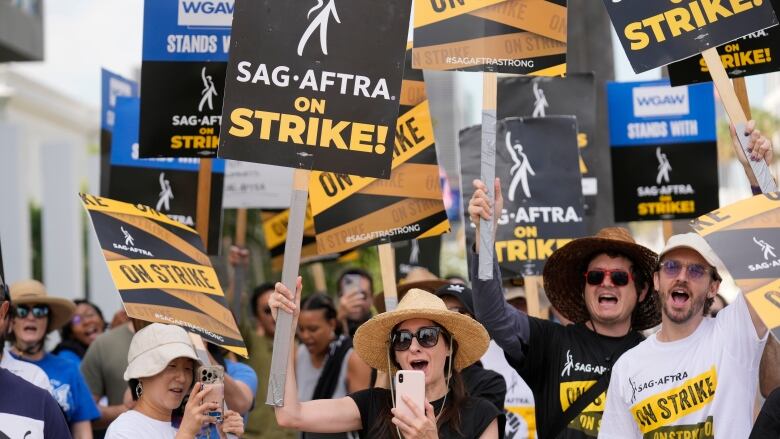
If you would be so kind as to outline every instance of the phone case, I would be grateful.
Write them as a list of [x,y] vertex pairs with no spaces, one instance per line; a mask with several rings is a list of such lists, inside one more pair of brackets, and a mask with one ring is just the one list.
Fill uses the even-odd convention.
[[396,392],[396,408],[400,411],[408,416],[413,416],[411,409],[406,404],[403,400],[403,396],[406,395],[410,397],[418,408],[420,412],[424,413],[425,399],[425,377],[424,372],[411,370],[402,370],[397,371],[394,379]]

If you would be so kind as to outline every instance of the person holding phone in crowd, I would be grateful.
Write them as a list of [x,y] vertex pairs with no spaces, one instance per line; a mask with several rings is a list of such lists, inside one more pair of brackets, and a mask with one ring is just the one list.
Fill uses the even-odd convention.
[[353,267],[342,272],[337,281],[338,293],[338,309],[337,318],[343,328],[343,332],[351,337],[354,336],[359,326],[366,322],[371,316],[371,309],[373,297],[373,281],[369,273],[359,268]]
[[[275,408],[277,421],[283,427],[312,432],[331,433],[358,431],[362,437],[381,438],[483,438],[495,439],[499,436],[497,421],[499,410],[491,403],[483,399],[470,397],[465,392],[459,372],[479,359],[487,349],[489,338],[484,328],[472,318],[449,310],[441,299],[423,290],[413,289],[402,298],[395,310],[375,316],[359,328],[355,336],[355,350],[368,365],[392,376],[396,370],[423,371],[425,375],[425,393],[424,410],[420,410],[409,397],[401,399],[412,414],[405,413],[395,406],[393,385],[390,389],[375,388],[364,390],[339,399],[324,399],[302,402],[298,398],[297,382],[294,371],[295,356],[291,355],[286,376],[284,406]],[[298,277],[295,297],[283,284],[278,283],[269,303],[276,317],[279,310],[291,313],[297,321],[300,305],[301,281]]]
[[[129,383],[132,396],[136,403],[133,409],[124,413],[111,423],[106,433],[106,439],[135,439],[139,438],[166,439],[194,439],[203,427],[218,421],[205,413],[220,410],[219,404],[208,400],[212,387],[199,383],[193,387],[198,358],[185,330],[178,326],[154,323],[137,332],[133,337],[128,354],[128,364],[124,377]],[[223,415],[223,421],[218,428],[221,438],[230,433],[240,436],[244,430],[242,417],[237,412],[226,410]],[[173,415],[181,411],[181,418]],[[184,401],[189,392],[189,400]]]

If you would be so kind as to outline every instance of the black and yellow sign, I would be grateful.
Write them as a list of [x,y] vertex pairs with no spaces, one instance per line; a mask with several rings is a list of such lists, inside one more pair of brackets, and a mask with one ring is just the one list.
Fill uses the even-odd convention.
[[80,198],[90,217],[105,259],[128,316],[146,321],[178,325],[202,337],[206,340],[247,358],[247,351],[233,316],[228,307],[216,274],[205,252],[199,235],[192,229],[149,207],[131,204],[81,193]]
[[545,76],[559,76],[566,73],[567,0],[421,0],[415,2],[414,27],[414,67],[419,69],[444,70],[484,71]]
[[699,54],[707,49],[721,45],[757,31],[776,25],[778,22],[770,2],[762,0],[695,0],[683,2],[676,0],[643,1],[639,0],[628,1],[603,0],[626,54],[635,72],[639,73]]
[[[576,118],[569,116],[533,118],[510,118],[499,121],[496,142],[496,176],[501,179],[504,208],[498,220],[495,247],[503,278],[522,276],[541,275],[545,261],[553,252],[573,239],[585,235],[583,200],[579,162]],[[460,131],[460,146],[464,209],[468,218],[467,206],[473,193],[473,185],[467,184],[480,176],[480,158],[481,126],[476,126]],[[467,243],[472,244],[476,225],[470,224],[467,230]]]
[[736,283],[745,294],[747,299],[773,334],[780,339],[780,192],[758,195],[704,215],[693,221],[692,226],[695,231],[704,237],[723,262]]
[[313,172],[310,181],[310,199],[317,237],[318,253],[325,254],[344,251],[362,246],[436,236],[448,232],[450,228],[442,198],[439,168],[437,162],[434,136],[422,71],[411,68],[411,47],[407,52],[406,65],[400,102],[401,107],[396,129],[391,178],[387,180],[324,172]]
[[310,1],[311,6],[285,0],[236,0],[230,56],[227,74],[219,157],[290,167],[389,179],[401,91],[404,51],[412,2],[389,2],[382,0],[334,0]]
[[[755,32],[739,39],[723,45],[717,49],[721,57],[722,63],[730,78],[736,78],[773,72],[780,70],[780,54],[780,38],[780,29],[774,27]],[[711,77],[703,57],[697,56],[673,63],[668,66],[672,86],[686,85],[694,83],[711,81]]]
[[[282,271],[290,210],[274,211],[268,210],[262,211],[261,216],[266,247],[270,253],[272,270],[278,272]],[[308,206],[304,223],[304,231],[301,254],[301,264],[305,263],[338,259],[339,263],[353,261],[357,255],[352,252],[346,252],[341,254],[319,255],[317,252],[316,235],[310,206]]]

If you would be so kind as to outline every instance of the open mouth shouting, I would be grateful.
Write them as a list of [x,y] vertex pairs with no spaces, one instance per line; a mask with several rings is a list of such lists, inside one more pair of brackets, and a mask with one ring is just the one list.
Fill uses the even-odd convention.
[[411,368],[414,370],[419,370],[425,372],[427,371],[428,361],[424,360],[414,360],[410,362]]
[[690,299],[690,293],[687,289],[678,286],[672,289],[670,293],[670,300],[671,304],[675,307],[682,307],[686,305]]

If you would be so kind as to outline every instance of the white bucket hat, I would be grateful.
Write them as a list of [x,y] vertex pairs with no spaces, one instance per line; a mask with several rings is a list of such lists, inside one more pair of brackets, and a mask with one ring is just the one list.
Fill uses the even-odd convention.
[[183,357],[192,359],[197,362],[198,358],[187,333],[184,329],[178,326],[159,323],[154,323],[137,332],[132,339],[128,353],[128,366],[124,374],[124,380],[128,380],[154,376],[163,371],[170,362],[177,358]]

